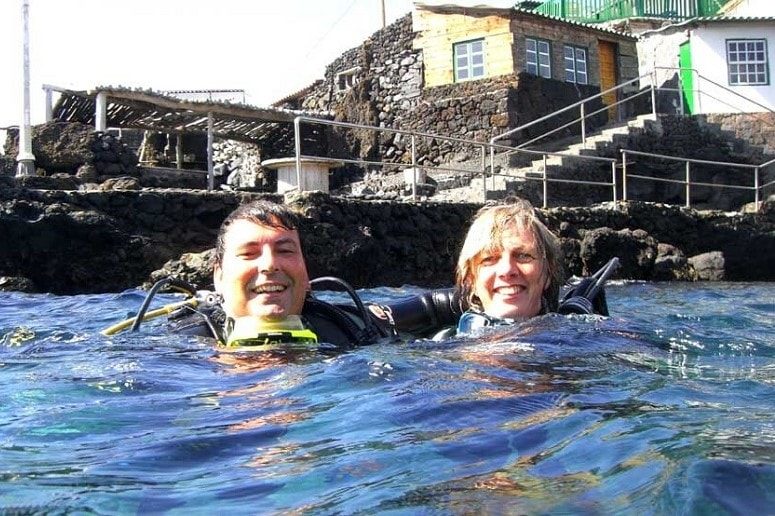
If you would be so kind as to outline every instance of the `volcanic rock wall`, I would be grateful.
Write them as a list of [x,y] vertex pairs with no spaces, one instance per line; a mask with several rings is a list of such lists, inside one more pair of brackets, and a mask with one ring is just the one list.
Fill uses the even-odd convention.
[[[76,191],[44,190],[19,187],[13,179],[0,177],[0,260],[0,276],[28,279],[35,290],[63,294],[113,292],[140,285],[156,270],[185,253],[203,252],[213,247],[219,224],[239,203],[258,198],[278,199],[274,196],[246,193],[160,190],[120,191]],[[622,277],[645,279],[696,279],[689,264],[693,256],[715,251],[724,264],[720,277],[731,280],[774,280],[775,274],[770,262],[775,253],[775,211],[771,202],[758,214],[705,213],[653,204],[631,203],[616,211],[610,207],[549,209],[541,212],[550,227],[561,235],[570,274],[588,274],[613,255],[619,255],[623,263]],[[318,193],[306,195],[292,202],[304,215],[301,233],[311,277],[335,274],[360,287],[414,285],[427,286],[451,285],[455,263],[468,225],[479,204],[458,204],[371,202],[347,200]],[[198,278],[209,278],[208,264]]]

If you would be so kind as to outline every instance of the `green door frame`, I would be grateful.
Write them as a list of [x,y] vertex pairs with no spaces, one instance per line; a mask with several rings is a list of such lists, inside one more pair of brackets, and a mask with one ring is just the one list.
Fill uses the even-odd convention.
[[692,61],[691,56],[690,39],[679,45],[679,68],[681,93],[683,96],[684,114],[694,114],[695,110],[694,103],[694,93]]

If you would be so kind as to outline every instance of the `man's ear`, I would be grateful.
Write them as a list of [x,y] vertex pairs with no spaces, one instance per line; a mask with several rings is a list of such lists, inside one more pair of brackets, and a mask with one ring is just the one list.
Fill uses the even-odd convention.
[[219,264],[215,264],[213,268],[213,280],[215,291],[219,293],[222,277],[222,270]]

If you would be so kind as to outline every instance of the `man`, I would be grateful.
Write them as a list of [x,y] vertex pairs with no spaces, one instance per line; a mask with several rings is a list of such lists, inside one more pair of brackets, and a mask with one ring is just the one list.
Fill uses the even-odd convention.
[[[266,343],[272,340],[298,342],[323,342],[340,347],[367,344],[392,333],[385,326],[379,327],[369,312],[325,303],[310,296],[311,284],[304,259],[298,232],[299,216],[285,206],[265,201],[256,201],[239,207],[225,219],[221,226],[217,240],[213,274],[215,289],[222,299],[222,309],[225,315],[225,343],[230,346],[242,346],[258,343]],[[362,308],[360,300],[355,301]]]

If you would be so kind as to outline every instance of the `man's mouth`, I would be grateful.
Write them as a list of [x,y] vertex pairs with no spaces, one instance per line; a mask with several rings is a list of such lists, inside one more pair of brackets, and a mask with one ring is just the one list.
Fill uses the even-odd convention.
[[264,285],[259,285],[252,288],[251,291],[256,294],[263,294],[281,292],[286,290],[288,286],[277,284],[262,284]]

